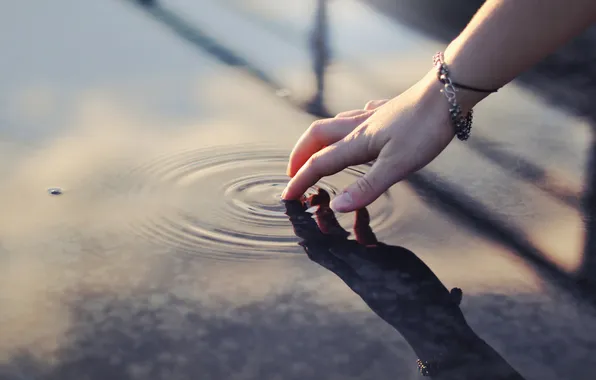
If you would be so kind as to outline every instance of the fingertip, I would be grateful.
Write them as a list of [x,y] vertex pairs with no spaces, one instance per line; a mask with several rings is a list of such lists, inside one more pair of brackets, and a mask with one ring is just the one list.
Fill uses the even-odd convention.
[[300,192],[295,181],[292,179],[286,186],[281,195],[282,200],[286,201],[291,200],[296,200],[300,198],[303,194],[303,192]]
[[351,194],[347,192],[343,192],[334,198],[330,203],[330,207],[334,212],[344,213],[353,211],[353,199]]

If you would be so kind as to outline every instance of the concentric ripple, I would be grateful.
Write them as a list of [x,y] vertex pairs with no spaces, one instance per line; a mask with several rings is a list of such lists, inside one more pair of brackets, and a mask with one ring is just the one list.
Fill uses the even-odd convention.
[[[303,252],[297,244],[298,240],[285,213],[285,208],[281,200],[281,194],[288,181],[285,171],[289,152],[269,147],[243,145],[182,152],[175,155],[164,157],[133,171],[134,184],[128,196],[145,202],[146,206],[139,219],[132,226],[135,232],[154,243],[169,247],[180,253],[224,260],[268,259]],[[369,207],[371,226],[376,231],[386,228],[396,216],[389,195],[385,195]],[[312,193],[322,187],[333,196],[363,173],[359,168],[350,168],[333,176],[325,178],[307,192]],[[337,219],[346,229],[351,227],[353,215],[339,214]]]

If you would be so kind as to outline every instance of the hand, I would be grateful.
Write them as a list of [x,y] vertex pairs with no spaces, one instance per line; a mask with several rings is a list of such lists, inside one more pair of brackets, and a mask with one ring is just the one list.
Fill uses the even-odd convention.
[[[335,118],[319,120],[313,123],[297,142],[291,154],[287,171],[291,179],[282,196],[284,200],[297,199],[310,187],[323,177],[334,174],[350,166],[367,163],[376,159],[369,171],[332,201],[331,206],[337,212],[349,212],[369,205],[391,186],[432,161],[453,139],[454,131],[449,119],[447,100],[440,91],[441,87],[433,70],[418,83],[402,94],[388,101],[372,101],[362,110],[350,111],[338,114]],[[474,99],[469,99],[464,96],[460,101],[464,112],[470,109]]]

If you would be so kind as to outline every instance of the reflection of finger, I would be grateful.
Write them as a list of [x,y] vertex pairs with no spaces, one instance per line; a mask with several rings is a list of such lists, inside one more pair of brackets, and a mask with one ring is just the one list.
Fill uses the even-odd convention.
[[321,231],[325,234],[330,235],[336,238],[345,239],[351,234],[341,227],[334,214],[332,210],[327,206],[323,206],[315,213],[317,220],[318,224]]
[[380,100],[372,100],[366,103],[366,104],[364,108],[366,110],[373,110],[383,105],[389,101],[389,99],[384,99]]
[[282,194],[284,199],[295,199],[301,196],[310,187],[319,181],[322,177],[334,174],[352,165],[356,165],[365,163],[375,158],[370,156],[366,139],[362,137],[341,141],[329,146],[314,154],[307,161],[290,181]]
[[354,230],[356,237],[357,242],[368,247],[377,245],[378,241],[373,231],[370,226],[370,216],[366,208],[356,210],[355,222],[354,225]]
[[323,189],[319,189],[317,193],[309,197],[308,202],[310,207],[317,206],[323,206],[328,207],[330,202],[330,197],[329,193],[325,190]]
[[306,210],[305,205],[300,201],[285,201],[284,203],[286,207],[286,213],[290,219],[296,236],[307,241],[321,238],[321,232],[316,222]]
[[319,189],[317,193],[309,197],[309,206],[319,206],[315,214],[319,227],[322,233],[341,238],[347,238],[350,234],[341,227],[333,212],[329,207],[330,199],[329,193],[323,189]]
[[358,116],[364,114],[368,112],[368,111],[364,109],[359,109],[361,110],[352,110],[339,113],[334,117],[337,118],[341,118]]
[[351,234],[344,229],[343,229],[337,220],[332,210],[327,206],[320,206],[315,214],[320,229],[324,234],[331,235],[338,238],[346,238]]
[[300,138],[293,149],[290,158],[287,170],[287,174],[292,178],[312,155],[318,152],[325,147],[343,139],[370,116],[374,112],[370,111],[356,116],[329,119],[325,119],[314,122]]
[[459,288],[452,288],[450,292],[450,295],[452,300],[455,304],[459,306],[461,303],[463,297],[463,293],[461,289]]

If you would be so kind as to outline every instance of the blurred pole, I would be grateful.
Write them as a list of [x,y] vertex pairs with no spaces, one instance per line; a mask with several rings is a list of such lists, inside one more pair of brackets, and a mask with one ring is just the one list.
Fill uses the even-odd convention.
[[330,55],[328,29],[328,0],[316,0],[317,4],[316,6],[314,26],[310,36],[310,45],[313,63],[313,70],[315,75],[316,85],[316,93],[307,105],[307,111],[312,114],[318,116],[328,115],[324,102],[325,78],[325,72],[329,62]]
[[589,291],[595,301],[596,299],[596,132],[594,132],[591,148],[589,154],[587,166],[587,173],[585,183],[584,207],[585,229],[585,239],[582,265],[578,274],[578,280],[582,287]]
[[157,0],[138,0],[139,4],[143,6],[152,7],[150,6],[155,6],[157,2]]

